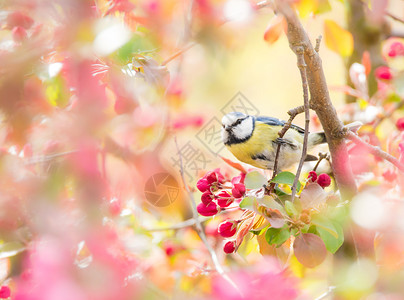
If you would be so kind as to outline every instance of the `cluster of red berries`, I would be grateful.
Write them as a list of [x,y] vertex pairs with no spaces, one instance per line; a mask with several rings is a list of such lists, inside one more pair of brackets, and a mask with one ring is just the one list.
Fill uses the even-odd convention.
[[[211,216],[215,215],[225,208],[231,205],[235,201],[243,197],[246,191],[244,183],[245,174],[244,173],[229,180],[225,180],[224,176],[221,174],[219,168],[209,172],[197,182],[197,188],[203,193],[201,197],[202,202],[198,205],[197,210],[202,216]],[[227,186],[225,182],[231,182],[231,186]]]
[[325,173],[323,173],[319,175],[314,171],[310,171],[308,176],[308,180],[311,182],[315,182],[321,186],[323,188],[330,186],[331,182],[331,179],[329,175]]
[[[221,175],[219,168],[209,172],[197,182],[197,188],[203,193],[201,197],[202,202],[197,206],[198,213],[204,216],[211,216],[215,215],[224,209],[228,207],[234,202],[240,201],[245,194],[246,188],[244,183],[245,175],[243,172],[238,176],[234,177],[230,180],[226,180],[222,174]],[[237,231],[237,227],[240,222],[239,220],[226,220],[219,224],[218,228],[218,232],[222,237],[227,238],[233,237]],[[236,249],[236,243],[235,239],[230,241],[226,242],[223,249],[226,254],[233,253]]]

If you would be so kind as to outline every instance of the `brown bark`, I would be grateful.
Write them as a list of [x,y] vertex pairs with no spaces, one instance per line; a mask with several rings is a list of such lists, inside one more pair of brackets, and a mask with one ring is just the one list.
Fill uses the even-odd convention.
[[297,54],[296,52],[299,47],[303,47],[307,66],[308,83],[311,97],[310,106],[317,114],[322,125],[327,139],[332,159],[332,166],[336,181],[344,199],[350,199],[356,192],[356,186],[350,164],[347,149],[343,135],[343,125],[339,119],[330,98],[326,81],[322,67],[321,59],[311,43],[294,10],[286,0],[275,0],[277,12],[283,14],[288,24],[287,35],[291,49]]

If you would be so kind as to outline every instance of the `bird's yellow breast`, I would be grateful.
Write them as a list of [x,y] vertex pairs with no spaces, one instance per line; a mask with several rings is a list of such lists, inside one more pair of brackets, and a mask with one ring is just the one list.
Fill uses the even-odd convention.
[[[238,144],[226,145],[229,150],[237,159],[241,161],[259,168],[272,169],[276,151],[276,146],[273,142],[279,137],[278,132],[281,130],[282,126],[270,126],[264,123],[256,122],[252,136],[246,141]],[[294,163],[299,157],[300,150],[291,152],[282,151],[280,157],[281,165],[289,165]],[[303,136],[294,130],[288,130],[284,137],[291,141],[295,141],[298,146],[303,142]],[[256,160],[257,155],[261,155],[262,154],[271,159],[272,163],[257,159]]]

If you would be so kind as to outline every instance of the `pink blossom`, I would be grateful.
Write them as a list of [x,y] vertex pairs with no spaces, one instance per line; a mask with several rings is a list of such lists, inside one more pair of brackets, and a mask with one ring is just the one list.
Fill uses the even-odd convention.
[[399,42],[393,42],[390,46],[390,48],[388,52],[388,55],[389,57],[402,56],[404,55],[404,47],[403,43]]

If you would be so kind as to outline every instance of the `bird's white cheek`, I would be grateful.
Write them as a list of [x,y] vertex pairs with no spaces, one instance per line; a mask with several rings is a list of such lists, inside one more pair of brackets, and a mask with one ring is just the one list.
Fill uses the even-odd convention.
[[226,130],[222,129],[221,132],[222,141],[225,142],[229,141],[228,140],[228,132]]

